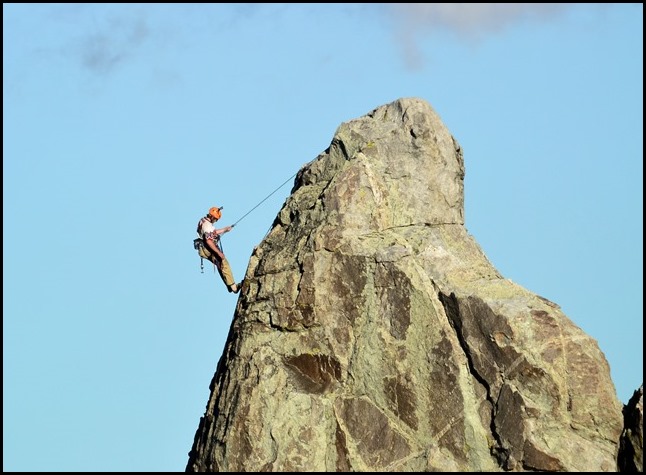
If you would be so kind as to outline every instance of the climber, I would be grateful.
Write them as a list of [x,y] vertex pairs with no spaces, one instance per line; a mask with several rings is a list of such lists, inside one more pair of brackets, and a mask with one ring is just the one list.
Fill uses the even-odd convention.
[[236,283],[230,266],[224,254],[220,245],[220,236],[232,230],[234,226],[228,226],[220,229],[216,229],[213,224],[221,218],[221,211],[222,207],[212,207],[206,215],[200,219],[197,228],[197,235],[201,238],[203,245],[204,257],[210,260],[216,267],[229,292],[237,293],[241,290],[242,283]]

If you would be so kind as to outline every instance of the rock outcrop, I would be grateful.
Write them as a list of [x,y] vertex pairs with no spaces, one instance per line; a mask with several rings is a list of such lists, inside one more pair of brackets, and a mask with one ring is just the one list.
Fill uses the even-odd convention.
[[291,193],[265,239],[253,252],[223,355],[211,385],[211,395],[190,453],[186,471],[616,471],[619,441],[623,426],[622,405],[617,397],[606,360],[596,341],[571,322],[557,305],[500,276],[464,226],[463,151],[428,103],[418,99],[400,99],[339,126],[329,148],[299,171]]
[[624,429],[621,438],[620,444],[619,463],[620,471],[625,472],[643,472],[643,384],[633,395],[627,404],[623,407],[624,421]]

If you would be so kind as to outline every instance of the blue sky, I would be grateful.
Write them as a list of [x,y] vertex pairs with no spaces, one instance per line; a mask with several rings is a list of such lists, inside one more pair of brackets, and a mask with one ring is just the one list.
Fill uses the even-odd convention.
[[291,180],[247,216],[243,216],[327,147],[339,125],[403,96],[427,99],[465,151],[465,226],[503,276],[560,305],[570,319],[598,342],[609,363],[620,401],[626,403],[643,378],[643,4],[294,4],[3,4],[3,470],[8,471],[183,471],[237,302],[208,265],[202,275],[192,243],[197,221],[212,205],[223,206],[222,226],[244,219],[222,240],[235,276],[242,279],[254,247],[260,243],[291,189]]

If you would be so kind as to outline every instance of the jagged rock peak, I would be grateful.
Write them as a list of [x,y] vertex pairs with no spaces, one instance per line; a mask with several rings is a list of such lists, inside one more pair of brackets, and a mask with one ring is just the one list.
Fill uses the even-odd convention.
[[211,386],[211,394],[190,453],[186,471],[616,471],[623,416],[606,360],[595,341],[569,320],[557,305],[500,276],[463,225],[463,188],[464,166],[461,149],[430,106],[420,99],[401,99],[339,126],[329,148],[300,170],[291,194],[276,217],[273,227],[251,257],[226,345]]
[[413,98],[405,98],[380,107],[362,117],[342,124],[336,132],[330,147],[315,160],[302,168],[296,179],[296,186],[338,186],[327,194],[330,199],[326,204],[327,218],[338,218],[338,224],[349,230],[377,230],[397,226],[452,223],[463,224],[464,208],[464,166],[462,150],[430,105],[425,101]]

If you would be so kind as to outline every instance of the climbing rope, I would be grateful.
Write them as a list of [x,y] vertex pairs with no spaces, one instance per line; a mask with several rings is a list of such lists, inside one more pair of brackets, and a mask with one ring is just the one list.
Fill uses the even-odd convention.
[[288,182],[295,177],[298,172],[296,173],[290,177],[277,188],[268,195],[261,201],[245,214],[233,224],[230,226],[234,227],[236,225],[249,214],[275,193],[281,188]]
[[[278,187],[257,204],[233,224],[230,227],[234,227],[248,215],[264,202],[281,188],[288,182],[296,176],[298,172],[297,172],[286,180]],[[216,244],[223,253],[224,251],[220,236],[219,236]]]

